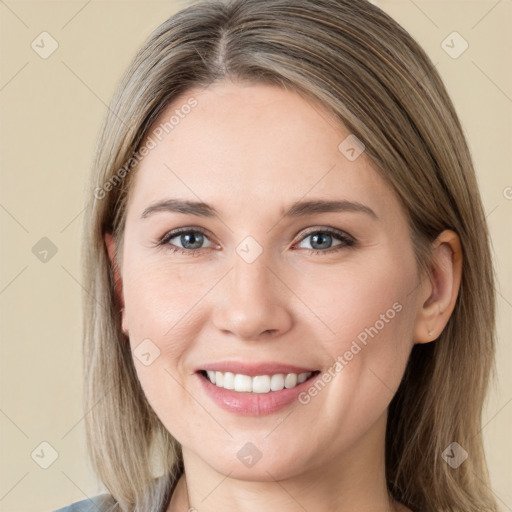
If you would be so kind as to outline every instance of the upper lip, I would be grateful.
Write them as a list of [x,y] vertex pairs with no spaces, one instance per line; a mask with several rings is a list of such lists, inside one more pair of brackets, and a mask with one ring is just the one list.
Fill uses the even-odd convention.
[[207,363],[196,369],[199,371],[203,370],[210,371],[231,372],[235,374],[240,374],[247,375],[252,377],[262,375],[297,373],[297,374],[317,371],[317,369],[313,369],[275,362],[263,362],[259,363],[249,362],[223,361],[217,361],[219,362]]

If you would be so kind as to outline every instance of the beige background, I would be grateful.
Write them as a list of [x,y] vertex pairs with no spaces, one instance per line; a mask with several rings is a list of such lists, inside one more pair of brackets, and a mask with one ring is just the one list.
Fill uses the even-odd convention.
[[[119,78],[145,37],[185,2],[99,1],[30,2],[9,0],[0,2],[0,158],[1,172],[0,207],[1,248],[0,255],[0,333],[1,337],[0,418],[1,445],[0,512],[47,511],[104,491],[89,467],[84,447],[84,428],[81,393],[80,291],[87,284],[80,282],[79,251],[84,183],[101,121]],[[512,371],[512,347],[509,339],[512,326],[512,246],[511,242],[512,198],[511,147],[512,139],[512,0],[467,1],[383,0],[376,2],[412,33],[431,57],[445,81],[457,107],[471,145],[492,236],[499,281],[499,322],[498,377],[485,414],[484,432],[494,491],[503,510],[512,510]],[[440,43],[456,30],[470,46],[455,60],[444,51]],[[30,45],[45,30],[58,42],[58,49],[45,60]],[[43,263],[31,250],[42,237],[50,239],[58,251]],[[46,470],[39,465],[51,462],[51,448],[39,445],[46,440],[59,456]]]

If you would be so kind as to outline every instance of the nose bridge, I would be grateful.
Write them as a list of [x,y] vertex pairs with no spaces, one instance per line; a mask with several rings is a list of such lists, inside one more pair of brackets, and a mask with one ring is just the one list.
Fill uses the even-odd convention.
[[249,250],[244,251],[239,249],[247,249],[242,242],[232,257],[232,268],[222,292],[223,297],[216,312],[215,321],[218,328],[225,331],[229,331],[241,338],[257,338],[263,334],[274,333],[289,329],[291,323],[291,315],[288,309],[285,287],[274,274],[267,254],[263,251],[255,257],[254,248],[249,245]]
[[267,304],[272,295],[270,288],[276,284],[272,282],[271,277],[272,273],[270,269],[267,255],[261,254],[253,261],[247,260],[238,254],[233,258],[232,285],[233,298],[239,301],[250,299],[258,300],[264,298],[268,299],[263,303]]
[[234,302],[254,301],[266,298],[259,306],[261,308],[264,304],[268,304],[270,298],[274,296],[270,289],[276,286],[275,279],[270,268],[273,264],[270,257],[271,253],[270,249],[265,247],[252,236],[246,236],[235,248],[230,260],[232,265],[231,280],[230,284],[231,288],[229,292]]

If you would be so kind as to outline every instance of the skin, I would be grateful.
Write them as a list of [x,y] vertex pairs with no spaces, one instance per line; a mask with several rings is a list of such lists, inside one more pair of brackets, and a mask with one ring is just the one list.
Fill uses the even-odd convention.
[[[224,510],[252,511],[373,511],[408,510],[390,500],[386,492],[384,448],[387,407],[398,387],[414,343],[427,343],[439,336],[453,309],[460,284],[461,258],[460,242],[454,232],[444,231],[433,245],[432,278],[419,276],[405,214],[397,198],[365,152],[351,162],[337,147],[350,133],[317,104],[292,92],[267,85],[246,85],[224,82],[185,92],[155,123],[155,127],[193,96],[199,104],[142,159],[131,185],[119,270],[123,330],[127,333],[133,350],[147,337],[160,349],[160,356],[147,367],[134,357],[138,376],[149,402],[169,432],[183,445],[185,470],[167,512],[185,511],[191,506],[201,512]],[[397,302],[403,307],[307,406],[296,402],[275,413],[258,417],[235,414],[220,408],[203,391],[194,372],[202,364],[221,360],[281,362],[325,371],[350,348],[352,341]],[[314,213],[300,218],[283,218],[283,212],[294,201],[315,199],[359,201],[373,210],[378,218],[361,212]],[[213,205],[221,213],[218,219],[164,211],[140,219],[145,208],[167,197],[200,201]],[[174,253],[156,243],[167,233],[180,227],[203,228],[207,234],[196,255]],[[356,242],[351,246],[327,238],[339,251],[316,255],[307,249],[318,248],[310,234],[328,226],[348,233]],[[264,251],[250,264],[235,252],[239,243],[251,235]],[[249,441],[263,454],[260,460],[250,468],[241,463],[236,453]],[[116,244],[109,234],[104,239],[113,262]],[[177,236],[171,240],[178,247],[187,242]]]

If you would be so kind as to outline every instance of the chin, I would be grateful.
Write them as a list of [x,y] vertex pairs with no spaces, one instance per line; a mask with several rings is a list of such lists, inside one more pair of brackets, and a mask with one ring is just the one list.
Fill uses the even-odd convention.
[[302,453],[298,453],[301,443],[295,443],[293,453],[283,452],[279,445],[271,444],[266,448],[261,449],[257,448],[255,443],[248,441],[242,443],[235,443],[236,447],[228,446],[219,453],[195,454],[210,466],[216,472],[239,480],[261,482],[269,482],[277,480],[284,480],[295,477],[303,472],[303,468],[311,467],[311,461]]

